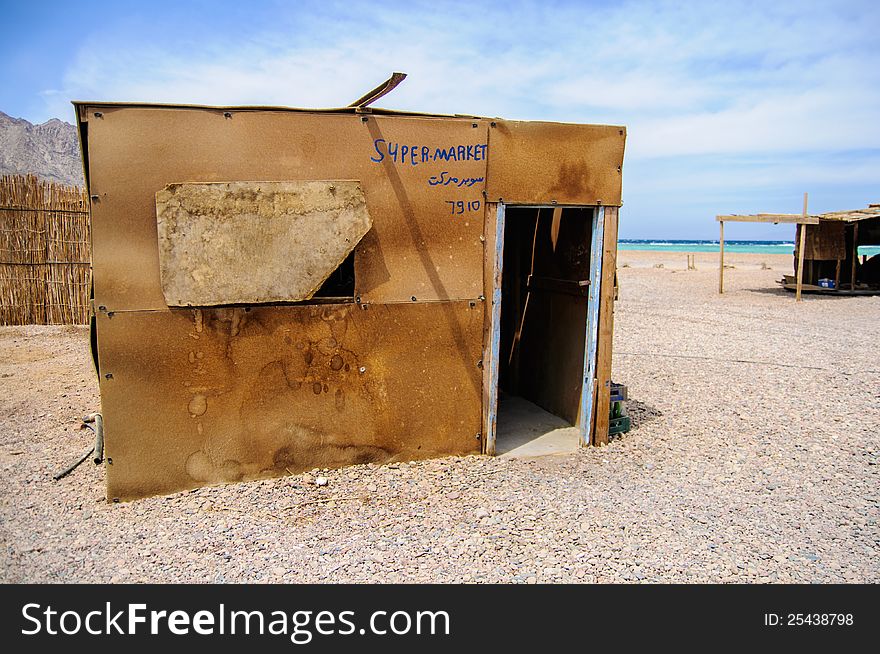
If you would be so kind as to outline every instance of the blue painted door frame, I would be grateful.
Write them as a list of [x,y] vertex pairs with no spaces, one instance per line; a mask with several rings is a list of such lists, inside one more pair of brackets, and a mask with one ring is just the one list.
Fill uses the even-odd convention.
[[[596,342],[598,330],[598,319],[601,290],[601,278],[605,212],[604,207],[594,207],[591,234],[590,280],[585,341],[583,377],[578,424],[581,446],[590,445],[593,420],[596,370]],[[499,365],[501,316],[501,289],[503,269],[505,218],[505,205],[498,202],[495,225],[495,240],[491,305],[491,334],[488,345],[489,351],[483,360],[488,360],[488,406],[483,408],[486,414],[486,453],[494,455],[497,430]]]
[[594,209],[591,239],[590,279],[587,324],[587,332],[585,340],[584,375],[578,424],[582,446],[590,445],[594,418],[594,412],[596,381],[597,343],[599,307],[601,294],[602,264],[605,214],[604,207]]

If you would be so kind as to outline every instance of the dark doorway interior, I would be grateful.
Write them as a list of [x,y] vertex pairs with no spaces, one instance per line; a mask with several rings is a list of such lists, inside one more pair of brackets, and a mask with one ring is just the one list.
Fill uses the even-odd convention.
[[[512,407],[520,416],[528,412],[524,401],[544,410],[533,414],[540,416],[547,412],[558,419],[543,415],[543,424],[550,428],[577,424],[583,381],[589,287],[591,225],[594,211],[587,208],[552,208],[506,207],[505,213],[504,249],[503,254],[499,382],[499,418],[498,449],[503,451],[505,407]],[[542,432],[543,427],[532,431]]]

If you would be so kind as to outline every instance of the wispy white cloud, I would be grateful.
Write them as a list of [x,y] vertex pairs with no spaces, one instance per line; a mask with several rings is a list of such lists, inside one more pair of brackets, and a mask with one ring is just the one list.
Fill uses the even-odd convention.
[[[682,156],[676,171],[687,171],[691,190],[710,194],[725,182],[755,189],[820,180],[873,185],[880,179],[877,156],[863,153],[880,149],[880,52],[874,46],[880,4],[870,1],[811,3],[796,2],[567,2],[427,3],[417,0],[403,4],[374,2],[279,3],[263,7],[260,20],[242,20],[224,30],[192,32],[181,25],[161,24],[144,31],[141,23],[112,21],[88,34],[64,71],[62,87],[42,96],[56,115],[69,115],[66,98],[217,104],[269,104],[324,107],[345,104],[395,70],[407,71],[411,77],[382,104],[400,109],[628,125],[629,131],[625,184],[636,199],[654,184],[649,172],[665,169],[649,162]],[[725,158],[755,155],[783,161],[742,168]],[[851,152],[849,161],[814,154]],[[798,153],[808,153],[808,163],[796,164]]]
[[802,3],[625,3],[621,5],[547,4],[500,4],[480,9],[471,4],[434,6],[415,2],[405,11],[383,4],[333,4],[319,16],[291,14],[280,4],[277,25],[265,25],[195,43],[152,43],[113,25],[113,31],[91,33],[65,72],[63,91],[46,95],[47,101],[59,104],[64,96],[166,102],[287,104],[329,107],[347,102],[393,69],[409,71],[410,79],[385,103],[407,109],[511,115],[517,117],[593,120],[631,125],[631,156],[833,148],[880,147],[880,122],[874,119],[880,92],[880,56],[871,45],[880,13],[871,3],[831,4],[806,12]]

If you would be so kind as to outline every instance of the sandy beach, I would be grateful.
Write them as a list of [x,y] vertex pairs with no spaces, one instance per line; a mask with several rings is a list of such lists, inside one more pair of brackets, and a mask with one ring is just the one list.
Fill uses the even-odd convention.
[[[680,252],[620,250],[618,254],[618,263],[620,268],[651,268],[660,267],[671,270],[687,270],[687,255],[693,256],[698,272],[714,271],[717,279],[719,263],[719,254],[702,252]],[[771,254],[738,253],[727,250],[725,254],[725,270],[736,269],[753,271],[770,269],[777,272],[776,278],[780,278],[784,274],[793,274],[793,257],[788,255]]]
[[310,475],[210,488],[123,504],[104,501],[103,469],[88,463],[57,483],[51,476],[87,447],[92,433],[78,430],[81,415],[100,409],[84,328],[0,327],[0,490],[0,581],[59,582],[309,582],[714,582],[880,582],[880,347],[877,340],[880,297],[832,298],[806,295],[800,304],[774,282],[793,268],[790,255],[727,254],[724,296],[717,295],[717,254],[696,254],[696,271],[686,271],[686,253],[620,251],[619,258],[619,295],[615,321],[614,380],[628,385],[634,429],[606,447],[581,450],[573,455],[513,460],[473,457],[341,469],[324,473],[330,483],[318,488]]

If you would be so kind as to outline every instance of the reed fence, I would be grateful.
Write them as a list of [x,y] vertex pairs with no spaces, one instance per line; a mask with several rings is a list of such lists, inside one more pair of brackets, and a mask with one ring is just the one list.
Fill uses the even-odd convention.
[[88,197],[83,189],[43,181],[31,175],[21,176],[0,176],[0,324],[9,325],[32,324],[86,324],[89,318],[90,264],[90,229]]

